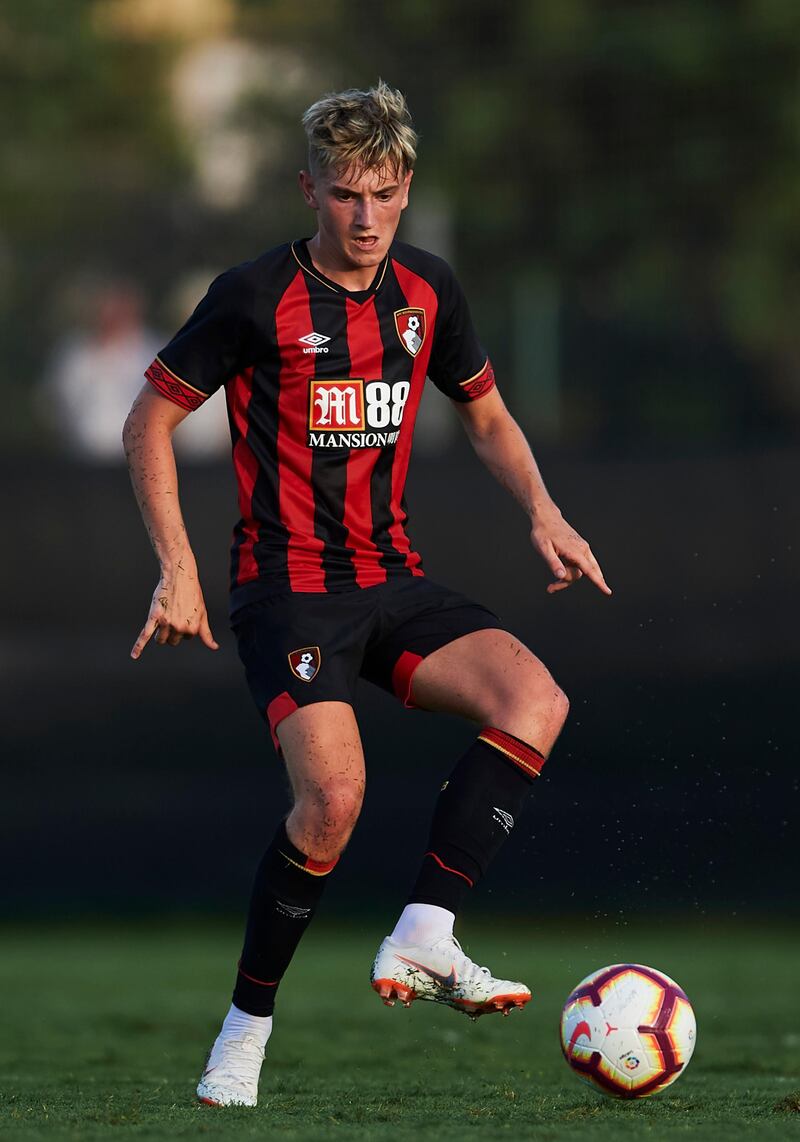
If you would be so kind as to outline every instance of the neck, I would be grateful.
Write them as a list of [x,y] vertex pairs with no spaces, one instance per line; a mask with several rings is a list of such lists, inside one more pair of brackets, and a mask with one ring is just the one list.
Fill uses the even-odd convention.
[[309,255],[314,266],[327,278],[346,289],[353,292],[368,290],[375,276],[378,264],[363,267],[350,265],[335,248],[329,247],[319,232],[306,243]]

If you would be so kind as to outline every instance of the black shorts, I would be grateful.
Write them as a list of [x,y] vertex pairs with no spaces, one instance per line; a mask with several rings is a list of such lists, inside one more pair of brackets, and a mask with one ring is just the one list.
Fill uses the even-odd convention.
[[275,732],[279,723],[295,709],[323,701],[338,701],[353,704],[356,681],[360,676],[398,697],[407,707],[414,707],[410,695],[413,672],[427,655],[458,638],[475,631],[502,627],[496,614],[459,593],[417,576],[343,593],[283,593],[245,606],[233,615],[232,625],[253,698],[270,728],[275,746],[279,748]]

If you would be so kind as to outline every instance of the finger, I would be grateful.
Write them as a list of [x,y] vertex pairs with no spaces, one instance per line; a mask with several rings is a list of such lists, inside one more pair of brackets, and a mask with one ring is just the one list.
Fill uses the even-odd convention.
[[612,590],[605,581],[602,570],[590,550],[588,555],[579,561],[581,568],[588,578],[605,594],[609,596],[612,594]]
[[213,650],[219,649],[219,645],[214,638],[207,620],[205,616],[201,621],[200,627],[198,633],[200,638],[204,645]]
[[563,578],[550,584],[547,589],[550,594],[556,588],[560,590],[565,588],[582,578],[583,572],[574,564],[567,563],[565,567],[565,573]]
[[172,630],[171,626],[166,622],[162,623],[159,623],[159,628],[154,637],[154,642],[161,646],[165,645],[167,642]]
[[566,569],[552,544],[548,543],[546,547],[543,549],[542,553],[548,566],[556,579],[560,580],[566,577]]
[[546,589],[548,594],[553,594],[566,589],[571,586],[571,582],[567,581],[561,581],[559,582],[549,584]]
[[180,644],[184,636],[178,631],[172,630],[172,631],[166,641],[169,645],[174,647]]
[[158,625],[158,618],[149,618],[141,631],[130,653],[131,657],[135,660],[139,658],[143,650],[152,637]]

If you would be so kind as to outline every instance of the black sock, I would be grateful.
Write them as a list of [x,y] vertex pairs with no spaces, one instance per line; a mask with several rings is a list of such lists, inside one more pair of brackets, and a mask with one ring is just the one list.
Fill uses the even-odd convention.
[[440,793],[434,813],[427,851],[408,902],[436,905],[457,913],[465,892],[479,880],[509,834],[526,800],[531,785],[546,760],[540,752],[506,732],[487,727],[459,762]]
[[330,872],[339,858],[326,863],[313,861],[291,844],[283,822],[263,857],[256,874],[248,916],[244,945],[233,995],[233,1004],[246,1013],[257,1016],[272,1015],[277,988],[303,934],[310,923]]

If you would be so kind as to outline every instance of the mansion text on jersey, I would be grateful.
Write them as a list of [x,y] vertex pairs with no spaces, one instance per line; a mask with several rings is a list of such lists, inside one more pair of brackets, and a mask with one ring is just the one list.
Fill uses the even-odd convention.
[[388,432],[363,431],[343,432],[308,432],[308,445],[312,447],[349,448],[361,448],[382,447],[396,444],[399,437],[399,429]]

